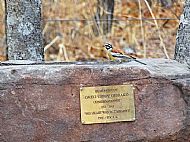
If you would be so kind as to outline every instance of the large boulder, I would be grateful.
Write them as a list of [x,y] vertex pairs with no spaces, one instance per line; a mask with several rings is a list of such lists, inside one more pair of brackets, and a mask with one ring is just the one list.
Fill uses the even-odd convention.
[[[145,141],[160,142],[168,142],[172,141],[186,142],[190,141],[190,71],[186,66],[171,60],[157,59],[152,59],[148,60],[141,60],[148,65],[142,65],[134,62],[124,63],[52,63],[32,65],[9,65],[9,63],[2,63],[0,67],[0,141],[5,142],[67,142],[93,141],[94,142],[141,142]],[[135,86],[134,94],[135,98],[136,120],[131,122],[121,122],[98,124],[85,125],[81,123],[80,112],[80,86],[98,86],[121,85],[123,84],[131,84]]]

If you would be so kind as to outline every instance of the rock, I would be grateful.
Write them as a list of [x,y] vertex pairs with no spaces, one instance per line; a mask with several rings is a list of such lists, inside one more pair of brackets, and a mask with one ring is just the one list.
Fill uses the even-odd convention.
[[[1,64],[0,69],[0,141],[11,142],[61,142],[65,141],[76,142],[82,141],[105,142],[143,142],[147,141],[158,142],[168,142],[172,141],[186,142],[190,141],[190,71],[187,67],[172,60],[157,59],[141,60],[147,64],[147,66],[133,62],[120,64],[116,63],[65,63],[52,63],[32,65],[5,65]],[[94,86],[121,85],[124,84],[133,84],[135,87],[135,97],[136,119],[134,122],[124,122],[86,125],[82,124],[80,118],[80,103],[79,96],[80,86]]]

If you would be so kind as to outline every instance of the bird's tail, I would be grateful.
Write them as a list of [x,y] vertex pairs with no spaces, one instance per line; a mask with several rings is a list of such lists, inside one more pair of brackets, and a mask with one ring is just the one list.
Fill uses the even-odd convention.
[[129,55],[127,55],[135,61],[141,64],[146,65],[148,65],[136,59],[135,57]]
[[141,64],[146,65],[147,65],[147,64],[140,61],[136,59],[133,60]]
[[131,59],[132,59],[132,60],[144,65],[148,65],[147,64],[140,61],[134,57],[130,55],[124,55],[126,58]]
[[128,60],[132,60],[144,65],[148,65],[138,60],[134,57],[130,55],[125,55],[117,53],[113,53],[111,54],[113,57],[127,59]]

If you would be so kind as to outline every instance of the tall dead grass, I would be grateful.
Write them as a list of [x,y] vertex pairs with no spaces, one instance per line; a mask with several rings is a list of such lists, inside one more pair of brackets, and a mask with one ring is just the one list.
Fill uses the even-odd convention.
[[[115,48],[119,48],[126,52],[132,49],[135,55],[140,58],[142,57],[151,58],[164,58],[168,57],[172,58],[174,53],[176,31],[178,27],[178,20],[127,20],[130,18],[136,19],[145,18],[157,18],[155,19],[164,18],[179,18],[183,7],[183,0],[176,3],[170,8],[165,8],[156,3],[151,6],[147,5],[146,0],[133,1],[134,0],[115,0],[115,5],[114,18],[119,20],[113,22],[112,32],[106,36],[102,34],[100,29],[100,36],[95,36],[92,30],[92,26],[94,25],[93,17],[96,11],[96,0],[43,0],[43,29],[45,53],[45,60],[77,61],[75,60],[104,60],[106,57],[102,46],[105,41],[109,41],[113,44]],[[4,35],[5,35],[4,24],[2,23],[0,29],[0,57],[5,54],[5,50]],[[1,19],[4,19],[4,9],[3,0],[1,0],[0,11],[0,15]],[[59,19],[68,19],[64,21]],[[57,21],[51,20],[52,19],[57,19]],[[85,21],[86,18],[90,21]]]

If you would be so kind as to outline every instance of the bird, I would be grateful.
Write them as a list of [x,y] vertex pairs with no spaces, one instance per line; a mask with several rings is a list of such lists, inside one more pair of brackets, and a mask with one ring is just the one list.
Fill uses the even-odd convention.
[[117,60],[121,61],[125,60],[126,61],[135,61],[141,64],[146,65],[146,64],[138,60],[134,57],[130,55],[126,55],[122,53],[122,51],[114,49],[113,48],[112,44],[111,44],[107,42],[107,43],[104,44],[104,46],[108,54],[109,59],[113,61],[117,61]]

